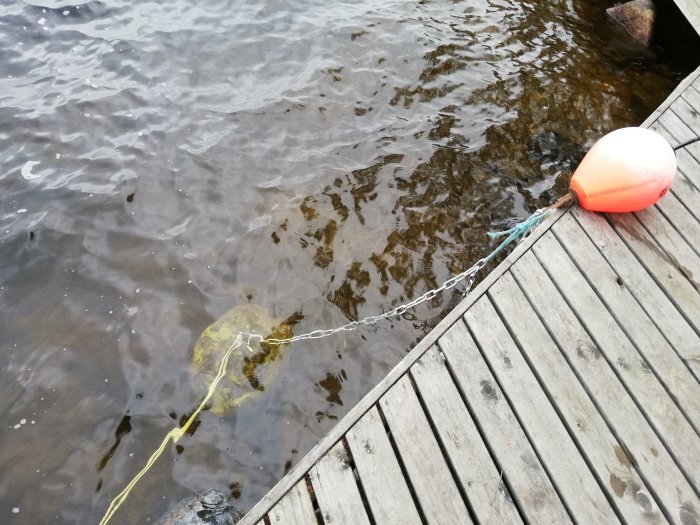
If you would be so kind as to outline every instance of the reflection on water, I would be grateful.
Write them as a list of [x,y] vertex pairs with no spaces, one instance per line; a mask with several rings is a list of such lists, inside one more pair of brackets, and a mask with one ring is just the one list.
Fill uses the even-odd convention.
[[[5,50],[0,60],[0,414],[0,466],[10,483],[0,484],[0,517],[7,523],[96,523],[112,498],[139,469],[169,429],[192,413],[199,400],[190,369],[195,340],[206,327],[237,304],[259,305],[281,320],[294,316],[296,334],[385,311],[436,286],[493,249],[484,232],[507,227],[565,191],[567,174],[594,139],[610,129],[641,122],[694,66],[698,48],[678,50],[661,37],[652,50],[644,50],[603,16],[607,2],[498,0],[484,2],[316,0],[114,2],[7,1],[0,6],[0,32]],[[392,322],[287,348],[278,376],[261,395],[221,418],[205,411],[195,429],[161,460],[140,484],[117,519],[126,524],[155,518],[189,491],[212,487],[233,493],[244,510],[253,504],[457,302],[458,290]]]

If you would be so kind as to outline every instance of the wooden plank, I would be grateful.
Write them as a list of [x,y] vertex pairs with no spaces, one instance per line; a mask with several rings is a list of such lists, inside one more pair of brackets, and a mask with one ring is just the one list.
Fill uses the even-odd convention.
[[309,471],[309,475],[324,523],[338,525],[369,524],[370,522],[351,468],[347,452],[341,440],[330,449],[326,455],[319,460],[313,468]]
[[457,384],[479,427],[484,438],[503,473],[503,478],[526,521],[539,524],[555,524],[572,523],[566,510],[532,446],[512,411],[498,384],[491,373],[465,325],[458,320],[439,340],[439,347],[443,352]]
[[681,117],[686,122],[694,129],[698,129],[696,125],[700,123],[700,91],[697,90],[696,85],[688,89],[683,91],[681,95],[682,99],[687,103],[687,106],[683,106],[682,108],[674,107],[674,109]]
[[[668,192],[656,205],[657,209],[662,213],[665,219],[669,222],[685,243],[695,254],[696,260],[700,252],[700,223],[686,208],[678,199],[673,192]],[[697,204],[700,205],[700,199]]]
[[639,304],[625,283],[607,262],[572,216],[568,216],[558,223],[553,232],[590,284],[596,291],[645,360],[694,427],[696,432],[700,423],[700,385],[680,357]]
[[309,470],[329,449],[333,444],[340,440],[362,415],[366,413],[377,401],[438,339],[447,330],[459,319],[469,306],[483,294],[494,281],[515,261],[554,223],[559,220],[566,210],[556,210],[551,217],[547,219],[509,254],[503,262],[490,272],[478,286],[461,302],[402,359],[397,366],[388,373],[383,380],[346,414],[330,432],[319,441],[305,457],[251,509],[238,525],[253,525],[265,515],[270,507],[276,503],[288,490],[306,474]]
[[692,486],[697,490],[700,473],[693,467],[700,456],[700,439],[682,413],[657,378],[651,371],[603,303],[588,284],[552,233],[548,231],[533,248],[533,252],[577,315],[603,356],[611,365],[631,396],[636,402],[672,455]]
[[671,143],[674,147],[688,140],[693,139],[696,135],[693,131],[673,109],[673,107],[660,115],[656,121],[657,125],[661,125],[671,133],[674,139]]
[[608,217],[615,230],[649,273],[666,293],[671,301],[696,332],[700,332],[700,296],[693,285],[682,272],[681,268],[650,238],[648,233],[632,214],[628,214],[608,215]]
[[347,441],[375,523],[390,523],[421,524],[421,519],[409,490],[377,409],[372,407],[347,433]]
[[[622,450],[622,446],[612,433],[557,346],[548,333],[512,275],[508,273],[490,288],[489,295],[528,359],[526,361],[517,349],[512,349],[508,352],[509,364],[503,367],[506,372],[502,382],[513,386],[511,397],[530,395],[533,389],[544,389],[552,399],[566,424],[567,431],[575,440],[607,496],[625,520],[631,523],[662,523],[666,522],[653,499],[653,495],[639,476],[635,469],[621,463],[615,451]],[[526,254],[515,266],[527,272],[535,261],[533,256]],[[537,375],[537,380],[528,367],[528,361]],[[557,435],[550,435],[549,439],[559,441]],[[645,495],[640,505],[639,494]],[[538,405],[528,405],[533,409]]]
[[652,497],[660,504],[669,520],[678,522],[684,509],[697,508],[697,497],[670,455],[618,378],[611,365],[605,358],[533,254],[526,254],[511,270],[516,280],[536,310],[579,380],[592,397],[597,407],[620,443],[611,449],[623,470],[636,470],[645,481],[650,492],[641,491],[630,477],[611,470],[610,483],[618,498],[625,496],[629,493],[640,505],[650,509]]
[[313,508],[311,498],[306,485],[306,480],[302,478],[273,508],[269,514],[270,525],[295,525],[316,524],[316,517]]
[[700,114],[696,106],[688,100],[688,97],[694,98],[694,90],[686,90],[681,95],[673,104],[671,108],[673,112],[677,114],[686,125],[693,130],[700,129]]
[[[692,184],[696,191],[700,191],[700,162],[698,159],[700,155],[694,156],[690,153],[694,145],[691,145],[676,151],[678,166],[679,171],[688,182],[688,184]],[[693,209],[698,205],[696,204],[691,208]]]
[[419,402],[408,376],[403,376],[381,399],[379,404],[387,422],[426,521],[431,524],[458,525],[472,523],[469,513]]
[[512,498],[479,433],[477,428],[449,374],[442,355],[437,348],[433,346],[411,369],[412,375],[445,451],[449,457],[462,489],[466,494],[477,520],[482,523],[503,523],[513,524],[522,523]]
[[683,317],[614,231],[604,217],[598,214],[576,209],[570,213],[577,221],[605,259],[614,269],[626,287],[644,309],[694,375],[696,380],[700,380],[700,336]]
[[522,356],[488,297],[482,297],[465,314],[465,320],[490,367],[509,400],[518,418],[562,498],[576,520],[585,523],[615,523],[619,521],[597,481],[591,472],[561,420]]
[[700,290],[700,257],[695,252],[659,211],[655,206],[633,213],[644,226],[652,237],[675,262],[678,266],[682,268],[684,274],[699,292]]

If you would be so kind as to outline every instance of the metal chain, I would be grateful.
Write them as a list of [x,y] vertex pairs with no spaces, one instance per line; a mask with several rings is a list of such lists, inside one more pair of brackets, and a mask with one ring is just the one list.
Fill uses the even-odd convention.
[[239,332],[242,337],[246,339],[249,347],[251,342],[256,340],[260,343],[279,345],[285,345],[304,340],[321,339],[345,331],[351,331],[363,326],[373,325],[383,320],[401,316],[407,311],[421,304],[434,298],[439,294],[454,287],[467,278],[466,288],[462,295],[463,299],[469,293],[475,281],[477,274],[489,261],[490,257],[480,259],[471,267],[463,272],[448,279],[439,287],[431,290],[418,297],[387,312],[377,315],[371,315],[335,328],[325,329],[320,329],[288,338],[265,338],[258,334],[253,333]]
[[434,298],[440,293],[454,287],[462,281],[468,279],[462,296],[463,300],[472,288],[478,272],[485,266],[494,259],[496,255],[514,240],[526,234],[555,211],[551,207],[539,209],[529,217],[508,230],[488,235],[493,238],[506,237],[489,255],[476,262],[473,266],[459,274],[445,281],[440,287],[431,290],[411,301],[382,314],[369,316],[357,321],[353,321],[339,327],[327,329],[320,329],[288,338],[265,338],[261,335],[253,333],[239,332],[240,336],[246,340],[249,350],[251,342],[279,345],[291,344],[298,341],[324,338],[345,331],[351,331],[363,326],[373,325],[383,320],[401,316],[408,310]]

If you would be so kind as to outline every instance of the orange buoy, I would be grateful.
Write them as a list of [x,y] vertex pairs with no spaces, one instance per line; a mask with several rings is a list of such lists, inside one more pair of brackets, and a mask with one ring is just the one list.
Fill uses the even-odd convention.
[[677,165],[674,151],[666,139],[659,134],[646,128],[630,127],[616,130],[606,135],[595,143],[576,170],[570,182],[570,190],[581,207],[588,210],[603,212],[627,212],[636,211],[650,206],[657,202],[670,188],[676,173]]

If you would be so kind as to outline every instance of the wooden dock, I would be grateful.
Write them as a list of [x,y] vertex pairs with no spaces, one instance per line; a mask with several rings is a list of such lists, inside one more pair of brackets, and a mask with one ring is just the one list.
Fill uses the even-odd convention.
[[[672,190],[653,208],[634,214],[602,215],[571,209],[557,214],[539,228],[500,265],[247,514],[240,524],[372,524],[659,523],[700,524],[700,142],[677,152],[679,170]],[[686,79],[644,124],[661,133],[674,145],[700,134],[700,69]]]

